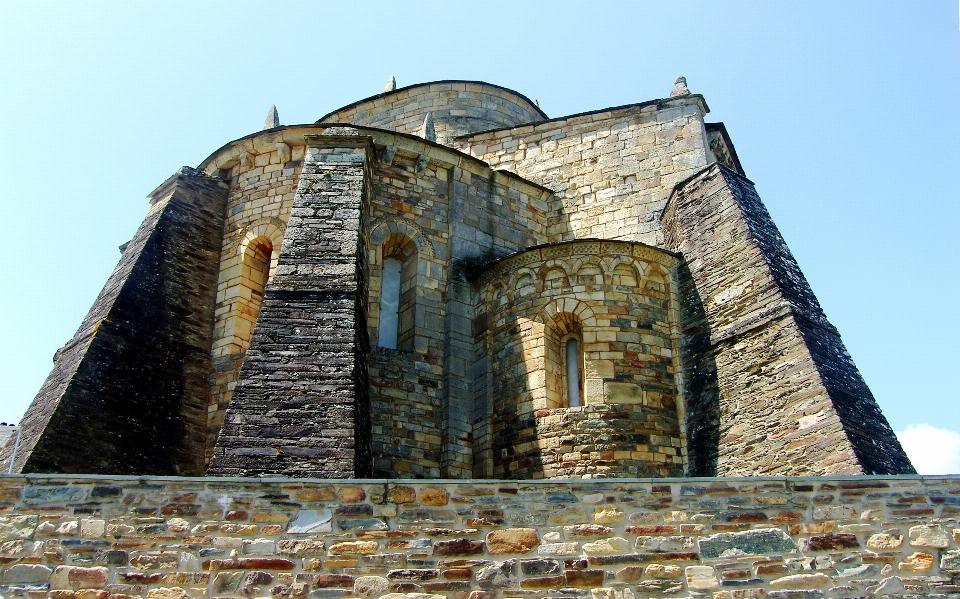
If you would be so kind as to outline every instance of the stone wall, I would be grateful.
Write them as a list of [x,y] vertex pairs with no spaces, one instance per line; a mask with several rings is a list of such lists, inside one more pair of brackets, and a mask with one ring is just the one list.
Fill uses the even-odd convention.
[[370,345],[366,336],[366,253],[363,234],[363,205],[371,189],[367,166],[373,149],[368,138],[317,135],[311,138],[284,241],[284,249],[266,291],[249,350],[245,354],[237,385],[216,445],[209,473],[224,476],[247,476],[267,473],[330,478],[346,478],[369,474],[371,459],[366,363]]
[[454,146],[487,162],[494,168],[507,170],[548,187],[556,193],[557,199],[551,206],[548,233],[551,242],[582,238],[600,238],[636,241],[659,246],[663,240],[659,218],[674,185],[713,161],[703,119],[708,109],[701,96],[690,95],[559,118],[529,125],[459,137]]
[[555,597],[602,599],[630,599],[642,597],[793,598],[889,596],[956,597],[960,592],[960,477],[753,478],[745,479],[626,479],[614,481],[523,482],[511,481],[420,482],[215,479],[121,477],[0,476],[0,596],[67,599],[185,599],[189,597],[272,597],[285,599],[367,597],[394,599],[483,599]]
[[[674,476],[683,475],[685,443],[681,431],[681,391],[678,387],[679,332],[672,272],[679,260],[676,256],[642,244],[587,240],[545,246],[512,256],[482,273],[478,281],[479,295],[475,333],[491,357],[487,385],[475,401],[483,404],[483,418],[475,420],[476,477],[533,478],[616,476]],[[579,381],[568,381],[565,345],[571,338],[577,342]],[[568,404],[570,386],[578,387],[581,406]]]

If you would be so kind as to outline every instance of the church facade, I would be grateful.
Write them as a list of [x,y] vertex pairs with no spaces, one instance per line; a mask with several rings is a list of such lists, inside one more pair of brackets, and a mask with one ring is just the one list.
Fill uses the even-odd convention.
[[329,113],[313,124],[281,126],[273,109],[261,131],[222,146],[195,169],[184,167],[152,193],[148,214],[76,335],[56,355],[54,368],[21,424],[23,433],[12,468],[18,472],[463,479],[895,474],[915,472],[742,168],[724,125],[708,122],[706,101],[679,79],[669,97],[557,118],[517,92],[482,82],[443,81],[396,88],[392,80],[384,92]]

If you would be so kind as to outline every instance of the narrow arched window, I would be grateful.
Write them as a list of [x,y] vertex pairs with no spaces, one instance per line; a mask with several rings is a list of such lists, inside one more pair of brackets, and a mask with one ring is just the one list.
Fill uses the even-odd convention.
[[574,336],[566,340],[565,350],[567,400],[568,407],[578,407],[582,405],[581,399],[582,383],[580,364],[580,351],[578,339]]
[[400,299],[401,291],[401,276],[402,264],[398,259],[390,257],[384,260],[382,270],[378,346],[390,349],[396,349],[398,340]]

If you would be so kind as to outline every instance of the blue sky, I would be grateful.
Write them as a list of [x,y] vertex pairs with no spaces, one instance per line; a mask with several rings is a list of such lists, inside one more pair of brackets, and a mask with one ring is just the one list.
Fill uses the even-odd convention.
[[691,91],[704,95],[712,110],[708,120],[725,122],[743,164],[894,429],[902,434],[911,456],[926,469],[960,470],[960,390],[953,377],[960,368],[957,257],[960,241],[957,174],[960,170],[960,40],[956,1],[579,2],[273,2],[55,2],[4,0],[0,7],[0,219],[7,238],[4,289],[0,301],[0,420],[17,422],[48,374],[53,353],[70,338],[120,256],[117,247],[131,237],[147,209],[146,195],[183,164],[195,166],[224,143],[260,129],[269,105],[277,104],[282,124],[311,122],[335,108],[380,92],[390,74],[402,85],[441,79],[485,80],[536,98],[550,117],[664,97],[678,75],[686,75]]

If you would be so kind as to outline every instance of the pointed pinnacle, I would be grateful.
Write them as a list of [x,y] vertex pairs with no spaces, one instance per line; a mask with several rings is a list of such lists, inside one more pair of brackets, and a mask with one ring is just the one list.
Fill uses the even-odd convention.
[[671,92],[670,97],[676,97],[691,94],[687,86],[686,78],[682,76],[677,78],[674,88]]
[[396,79],[392,74],[389,78],[383,91],[385,93],[393,91],[396,89]]
[[429,141],[436,142],[436,134],[432,114],[428,112],[424,119],[420,136]]
[[263,125],[263,130],[271,129],[280,126],[279,118],[277,110],[275,105],[271,105]]

